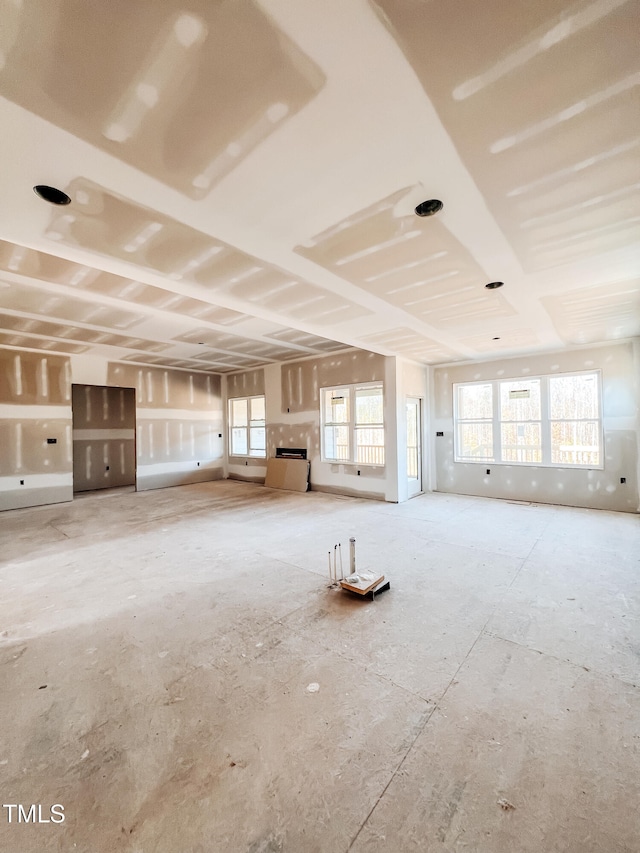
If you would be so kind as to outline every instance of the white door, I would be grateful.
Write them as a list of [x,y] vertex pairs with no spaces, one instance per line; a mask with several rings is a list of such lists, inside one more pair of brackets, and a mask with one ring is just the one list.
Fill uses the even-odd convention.
[[408,397],[406,403],[407,437],[407,462],[408,494],[409,498],[416,496],[422,492],[422,463],[421,440],[421,398]]

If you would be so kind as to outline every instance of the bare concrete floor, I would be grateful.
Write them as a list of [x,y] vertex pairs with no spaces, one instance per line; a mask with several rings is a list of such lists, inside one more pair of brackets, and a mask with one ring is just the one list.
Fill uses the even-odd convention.
[[[0,792],[2,804],[40,805],[43,820],[52,804],[64,805],[65,823],[18,823],[17,811],[0,810],[0,850],[15,853],[54,851],[86,853],[305,853],[469,851],[476,853],[637,853],[640,849],[640,637],[639,622],[640,526],[638,516],[433,494],[397,506],[312,493],[300,495],[227,481],[151,492],[105,492],[79,497],[71,504],[10,512],[0,516],[1,553],[0,700]],[[393,588],[371,604],[328,589],[327,551],[339,540],[345,546],[355,535],[359,567],[384,570]]]

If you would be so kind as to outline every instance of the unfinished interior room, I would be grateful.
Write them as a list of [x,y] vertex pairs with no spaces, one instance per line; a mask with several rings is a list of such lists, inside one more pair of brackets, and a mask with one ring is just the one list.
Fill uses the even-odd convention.
[[640,836],[640,0],[146,0],[0,0],[0,851],[24,853],[639,853]]

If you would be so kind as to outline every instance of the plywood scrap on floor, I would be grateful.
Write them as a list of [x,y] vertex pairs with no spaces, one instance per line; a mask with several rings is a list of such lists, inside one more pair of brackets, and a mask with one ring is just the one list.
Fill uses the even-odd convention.
[[267,472],[265,482],[267,487],[293,491],[306,492],[309,486],[310,462],[302,459],[270,458],[267,462]]
[[364,595],[373,590],[386,579],[384,575],[380,575],[369,573],[358,574],[359,581],[350,581],[349,579],[341,580],[340,584],[343,589],[362,595]]

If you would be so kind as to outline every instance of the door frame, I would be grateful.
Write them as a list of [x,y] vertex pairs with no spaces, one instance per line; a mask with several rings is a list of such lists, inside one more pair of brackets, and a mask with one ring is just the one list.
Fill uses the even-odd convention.
[[424,398],[412,395],[407,395],[405,403],[407,413],[410,405],[415,404],[416,408],[416,437],[417,445],[415,449],[416,455],[416,476],[410,476],[408,432],[408,416],[407,419],[407,439],[406,443],[407,451],[407,479],[408,497],[409,499],[423,493],[423,438],[422,431]]

